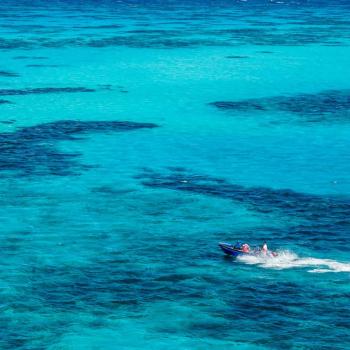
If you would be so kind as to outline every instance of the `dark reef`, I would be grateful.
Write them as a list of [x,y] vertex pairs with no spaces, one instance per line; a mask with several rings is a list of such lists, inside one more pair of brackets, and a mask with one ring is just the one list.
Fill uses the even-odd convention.
[[40,56],[27,56],[21,55],[23,56],[14,56],[13,59],[21,60],[24,59],[22,60],[31,59],[40,60],[44,59],[48,59],[48,57]]
[[210,104],[222,110],[237,112],[263,112],[278,111],[293,114],[309,122],[332,121],[349,120],[350,114],[350,90],[328,90],[313,94],[299,94],[292,96],[281,96],[251,99],[236,101],[217,101]]
[[[64,32],[64,29],[60,28],[35,30],[29,31],[33,37],[27,37],[28,31],[24,30],[22,39],[4,38],[0,39],[0,49],[24,49],[74,47],[99,47],[120,46],[144,48],[179,48],[203,46],[240,46],[244,45],[269,46],[296,46],[317,44],[328,46],[339,46],[346,45],[350,37],[348,29],[349,24],[328,26],[305,26],[295,25],[288,27],[282,25],[255,27],[248,28],[244,27],[236,27],[225,29],[209,29],[205,24],[203,27],[190,25],[174,29],[148,29],[148,24],[143,24],[141,29],[133,29],[125,31],[117,26],[107,25],[92,29],[114,29],[114,35],[97,35],[92,33],[88,35],[78,31],[75,36],[70,38],[56,37],[51,33]],[[15,59],[41,59],[34,56],[16,56]],[[91,29],[88,27],[75,29]],[[209,16],[204,16],[203,21]]]
[[22,128],[12,133],[0,133],[0,171],[12,170],[17,172],[22,176],[45,175],[68,175],[75,174],[80,170],[86,168],[77,161],[79,154],[75,153],[66,153],[57,149],[54,142],[65,140],[78,140],[89,133],[104,132],[122,132],[145,128],[155,128],[157,125],[149,123],[142,123],[122,121],[80,121],[64,120]]
[[[158,264],[150,269],[142,268],[135,263],[135,257],[108,251],[91,263],[82,266],[58,264],[50,264],[30,266],[27,272],[30,278],[17,293],[19,297],[14,307],[24,313],[32,312],[38,309],[43,310],[49,315],[54,312],[57,317],[44,317],[37,329],[44,327],[56,330],[54,336],[60,336],[71,323],[66,313],[90,312],[94,310],[91,317],[94,321],[93,327],[108,325],[108,317],[118,311],[130,317],[144,310],[145,306],[157,302],[181,302],[201,304],[207,306],[206,312],[210,317],[204,323],[198,318],[189,319],[182,327],[169,323],[158,324],[158,332],[177,334],[190,331],[191,336],[230,340],[232,335],[232,329],[238,329],[244,324],[257,318],[263,322],[257,322],[256,329],[261,332],[266,330],[266,324],[270,324],[269,335],[275,337],[279,336],[281,320],[276,328],[276,316],[288,324],[288,330],[297,333],[299,341],[310,337],[309,328],[301,330],[299,323],[293,321],[302,317],[311,318],[315,315],[323,315],[326,322],[336,318],[339,323],[339,334],[344,337],[347,335],[347,313],[334,307],[334,303],[346,308],[346,299],[342,293],[337,293],[330,289],[318,289],[301,278],[290,281],[285,279],[276,280],[250,277],[248,284],[246,279],[236,279],[234,292],[240,297],[232,297],[232,284],[227,283],[227,274],[196,274],[197,261],[204,259],[198,253],[198,249],[194,249],[185,241],[186,254],[182,254],[178,246],[174,245],[168,255],[167,264]],[[33,334],[33,325],[28,322],[15,323],[5,312],[0,317],[5,349],[27,349],[28,341],[22,334]],[[150,248],[144,240],[144,246],[139,248],[132,245],[134,253],[145,255],[152,264],[152,255],[160,259],[158,251],[163,247],[155,242]],[[287,338],[283,338],[283,348],[291,349],[290,342],[294,342],[295,336],[289,342]],[[193,270],[185,273],[176,273],[177,269],[185,268],[192,265]],[[239,318],[231,316],[237,310],[244,310]],[[52,340],[43,338],[47,349]],[[203,239],[200,243],[210,250],[210,246]],[[206,288],[210,284],[210,294]],[[221,295],[220,303],[216,300]],[[99,240],[104,239],[96,235]],[[35,334],[40,332],[34,329]]]
[[100,25],[82,26],[74,26],[74,28],[79,29],[112,29],[118,29],[123,27],[122,25],[114,24],[107,24],[105,25]]
[[289,228],[288,235],[309,237],[310,241],[317,247],[318,242],[332,242],[334,249],[338,248],[341,250],[342,245],[347,243],[345,241],[346,233],[350,228],[350,222],[349,218],[350,210],[350,199],[328,196],[318,196],[305,193],[301,193],[286,189],[274,189],[263,187],[247,187],[240,185],[230,183],[223,179],[202,175],[196,175],[183,171],[175,171],[163,173],[153,172],[148,170],[137,176],[145,186],[153,188],[159,188],[175,190],[228,199],[244,205],[249,209],[265,214],[275,214],[300,220],[300,224]]
[[19,77],[19,74],[13,72],[5,71],[0,71],[0,77]]
[[0,104],[10,104],[11,102],[7,100],[1,99],[0,100]]
[[226,58],[231,59],[245,59],[250,57],[248,56],[241,56],[237,55],[233,55],[231,56],[226,56]]
[[45,67],[61,67],[64,65],[50,64],[27,64],[26,67],[38,68]]
[[95,90],[90,88],[80,87],[66,87],[62,88],[54,87],[47,87],[45,88],[36,88],[14,89],[0,89],[0,96],[20,95],[39,94],[61,93],[69,93],[90,92],[95,92]]

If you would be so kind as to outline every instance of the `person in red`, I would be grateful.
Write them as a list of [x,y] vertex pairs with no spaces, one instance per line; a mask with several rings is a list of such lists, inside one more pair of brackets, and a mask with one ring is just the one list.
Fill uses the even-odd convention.
[[245,253],[249,253],[250,252],[250,248],[248,244],[243,244],[242,247],[242,251]]

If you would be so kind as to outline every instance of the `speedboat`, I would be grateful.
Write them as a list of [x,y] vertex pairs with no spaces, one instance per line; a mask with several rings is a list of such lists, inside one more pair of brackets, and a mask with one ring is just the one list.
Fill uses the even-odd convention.
[[[223,252],[227,255],[234,257],[243,256],[259,256],[262,254],[261,249],[257,248],[255,249],[251,249],[250,250],[249,245],[238,242],[234,245],[229,243],[223,242],[219,242],[219,246]],[[275,257],[278,255],[276,252],[268,251],[267,255],[265,256],[271,257]]]
[[229,243],[221,242],[220,241],[219,246],[226,255],[230,255],[231,256],[236,257],[244,255],[255,255],[254,253],[249,251],[250,252],[243,251],[241,243],[237,243],[234,245],[233,245]]

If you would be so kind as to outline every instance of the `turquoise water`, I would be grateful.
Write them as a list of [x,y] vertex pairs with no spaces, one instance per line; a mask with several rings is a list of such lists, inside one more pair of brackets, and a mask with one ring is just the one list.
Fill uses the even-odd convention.
[[[3,2],[0,6],[0,112],[0,213],[2,228],[0,235],[0,349],[235,349],[256,350],[279,349],[346,349],[350,348],[349,296],[350,251],[348,246],[350,223],[350,93],[349,76],[350,9],[345,1],[331,5],[324,2],[269,1],[221,2],[129,1],[49,1]],[[264,239],[280,253],[276,260],[248,257],[237,261],[224,258],[216,243],[238,240],[260,245]]]

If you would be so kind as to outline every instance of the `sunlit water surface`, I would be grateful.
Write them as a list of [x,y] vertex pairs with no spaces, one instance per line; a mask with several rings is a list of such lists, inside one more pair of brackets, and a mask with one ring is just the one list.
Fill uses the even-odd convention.
[[[346,2],[270,1],[181,2],[65,1],[4,1],[0,7],[0,152],[0,265],[0,349],[221,349],[348,349],[350,345],[349,319],[350,275],[349,235],[350,199],[350,73],[350,9]],[[259,245],[265,240],[280,253],[276,260],[250,256],[236,261],[224,258],[216,243],[240,240]]]

